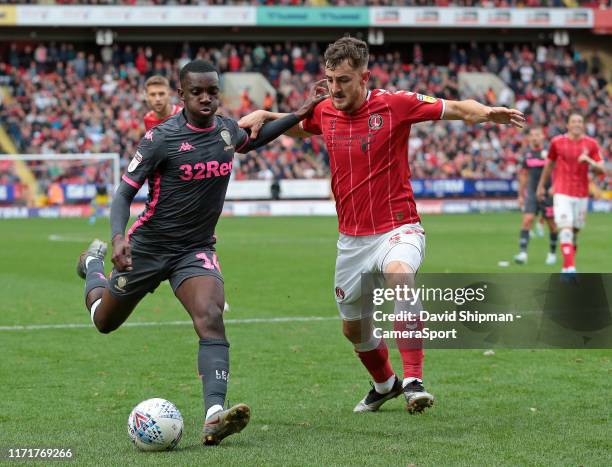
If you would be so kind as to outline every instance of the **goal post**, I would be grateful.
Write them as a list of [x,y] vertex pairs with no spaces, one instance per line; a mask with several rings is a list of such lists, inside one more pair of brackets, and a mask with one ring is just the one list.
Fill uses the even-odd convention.
[[41,207],[49,203],[46,191],[51,184],[59,184],[66,195],[65,199],[69,202],[79,197],[83,199],[96,192],[96,184],[102,183],[108,187],[108,194],[111,198],[120,181],[120,157],[118,153],[76,153],[72,154],[16,154],[12,155],[0,154],[0,204],[19,204],[34,207]]

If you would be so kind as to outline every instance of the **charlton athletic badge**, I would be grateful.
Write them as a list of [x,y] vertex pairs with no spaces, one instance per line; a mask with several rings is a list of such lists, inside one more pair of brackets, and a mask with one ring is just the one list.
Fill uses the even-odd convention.
[[377,114],[373,114],[369,117],[368,124],[370,129],[372,130],[376,130],[380,129],[383,125],[383,119],[381,115],[376,113]]

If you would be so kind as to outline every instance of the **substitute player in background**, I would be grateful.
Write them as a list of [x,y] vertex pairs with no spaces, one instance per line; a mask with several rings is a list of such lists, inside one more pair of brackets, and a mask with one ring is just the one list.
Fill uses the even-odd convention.
[[[253,140],[234,120],[216,115],[220,93],[218,72],[210,63],[197,59],[181,68],[179,94],[185,105],[183,110],[146,133],[124,175],[114,198],[111,209],[111,221],[114,268],[108,281],[104,274],[104,259],[107,248],[103,242],[96,239],[80,257],[77,266],[78,275],[85,278],[85,301],[95,327],[102,333],[109,333],[121,326],[144,296],[157,288],[161,281],[168,279],[175,294],[190,315],[199,340],[198,367],[202,379],[205,410],[205,421],[202,437],[203,444],[217,444],[227,436],[242,430],[249,420],[250,408],[242,403],[223,411],[229,375],[229,344],[226,339],[222,312],[224,300],[223,280],[215,248],[214,230],[222,210],[235,152],[244,153],[266,144],[302,120],[321,99],[315,87],[301,109],[282,119],[266,125]],[[125,235],[132,200],[147,178],[149,182],[149,198],[145,210]]]
[[145,99],[150,110],[144,117],[145,130],[147,131],[158,125],[182,110],[181,106],[176,104],[172,104],[171,99],[171,90],[169,82],[166,78],[160,75],[154,75],[147,79],[145,83]]
[[[379,89],[368,91],[368,65],[369,51],[366,42],[345,36],[329,46],[325,53],[325,74],[330,97],[317,105],[311,116],[286,134],[296,137],[308,137],[314,134],[323,134],[330,159],[332,191],[335,197],[340,230],[335,278],[335,293],[345,335],[352,343],[359,358],[374,380],[374,387],[354,408],[355,412],[377,411],[385,401],[404,394],[408,412],[421,412],[433,403],[434,397],[424,389],[422,378],[424,352],[421,346],[398,340],[403,366],[403,381],[399,380],[391,366],[387,345],[383,339],[374,337],[372,316],[375,306],[361,293],[361,273],[371,273],[387,280],[388,286],[411,285],[423,259],[425,244],[425,234],[418,215],[410,181],[411,174],[408,161],[408,142],[411,125],[423,121],[444,119],[465,121],[470,124],[489,122],[522,126],[524,118],[520,111],[499,107],[488,107],[472,100],[450,101],[406,91],[392,92]],[[283,114],[259,111],[242,118],[239,124],[255,131],[268,119],[282,118]],[[396,331],[413,330],[412,323],[395,321]],[[405,303],[395,302],[395,312],[407,310]]]
[[550,183],[546,185],[547,193],[542,203],[537,199],[536,191],[546,160],[547,152],[544,147],[544,134],[542,128],[538,126],[530,127],[528,138],[528,146],[521,163],[522,168],[519,174],[518,202],[523,211],[522,227],[520,232],[519,241],[520,252],[514,257],[514,261],[519,264],[527,263],[528,257],[527,252],[531,229],[535,218],[539,214],[545,219],[548,225],[550,237],[549,251],[544,264],[551,265],[556,264],[557,233],[553,218],[553,207],[552,196],[548,191],[550,187]]
[[589,185],[589,169],[592,168],[595,173],[601,174],[605,173],[603,162],[597,142],[585,134],[583,116],[577,113],[572,113],[569,117],[567,125],[567,133],[553,138],[550,144],[547,157],[548,161],[541,175],[537,190],[537,198],[541,201],[545,199],[546,193],[546,186],[553,173],[553,189],[554,219],[559,231],[560,246],[563,257],[562,273],[576,273],[575,258],[578,231],[584,227],[588,207]]

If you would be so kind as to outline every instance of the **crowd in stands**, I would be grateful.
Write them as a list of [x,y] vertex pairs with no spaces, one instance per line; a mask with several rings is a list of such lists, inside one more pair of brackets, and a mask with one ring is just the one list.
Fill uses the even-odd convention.
[[488,8],[497,7],[582,7],[609,8],[612,0],[4,0],[0,3],[19,4],[96,5],[207,5],[276,6],[313,6],[317,7],[334,6],[370,6],[449,7],[484,7]]
[[[143,132],[143,116],[147,111],[143,96],[144,79],[153,74],[166,75],[175,87],[179,68],[193,58],[202,58],[212,62],[222,71],[261,71],[278,91],[276,102],[279,112],[289,111],[299,107],[311,83],[322,77],[320,61],[322,50],[318,44],[231,44],[207,48],[185,43],[175,59],[158,53],[148,46],[116,45],[95,50],[64,43],[50,43],[26,45],[12,43],[0,62],[0,85],[7,85],[12,95],[0,105],[0,120],[22,153],[78,153],[117,152],[123,155],[123,165],[128,163]],[[563,132],[568,112],[577,108],[585,117],[587,133],[597,138],[606,157],[611,146],[612,122],[610,115],[612,88],[603,75],[601,62],[597,55],[587,60],[571,48],[540,45],[536,47],[491,45],[448,46],[448,59],[443,66],[428,64],[426,47],[414,44],[411,50],[400,49],[382,52],[373,51],[370,63],[372,87],[392,90],[409,90],[443,98],[473,98],[494,105],[514,105],[527,114],[530,124],[545,125],[549,138]],[[514,178],[525,139],[522,132],[513,128],[490,125],[466,126],[462,122],[445,122],[418,124],[413,129],[409,145],[412,170],[415,178]],[[234,178],[239,179],[280,179],[325,177],[329,175],[328,156],[320,137],[297,141],[282,136],[272,144],[237,160]],[[463,71],[488,71],[500,77],[509,87],[498,95],[491,89],[482,94],[466,95],[460,92],[458,75]],[[241,99],[241,108],[233,112],[226,108],[220,110],[236,118],[255,109],[247,93]],[[85,175],[90,182],[99,175],[91,171]],[[267,106],[275,104],[268,95]]]

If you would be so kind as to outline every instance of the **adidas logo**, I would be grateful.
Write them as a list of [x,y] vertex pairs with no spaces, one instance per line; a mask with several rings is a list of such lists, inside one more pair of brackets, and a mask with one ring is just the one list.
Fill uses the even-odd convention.
[[179,148],[179,150],[180,152],[185,151],[189,151],[195,149],[195,147],[189,143],[187,142],[183,142]]

